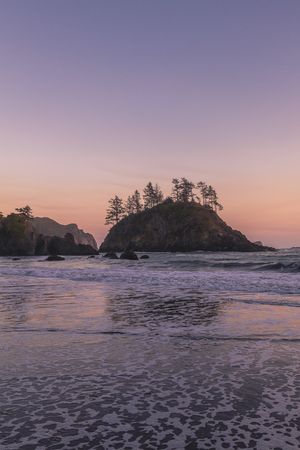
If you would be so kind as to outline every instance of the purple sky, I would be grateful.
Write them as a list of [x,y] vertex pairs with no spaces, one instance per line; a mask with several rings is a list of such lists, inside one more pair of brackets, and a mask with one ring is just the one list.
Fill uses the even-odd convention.
[[243,1],[185,0],[118,0],[68,0],[2,0],[0,7],[0,155],[0,210],[6,213],[29,202],[36,215],[47,215],[61,222],[76,222],[101,239],[105,232],[103,221],[107,199],[115,193],[125,197],[136,187],[141,189],[149,179],[158,182],[168,193],[171,177],[185,176],[195,181],[204,180],[215,186],[225,207],[222,217],[232,226],[241,230],[252,239],[278,246],[300,245],[299,224],[300,109],[300,2],[296,0]]

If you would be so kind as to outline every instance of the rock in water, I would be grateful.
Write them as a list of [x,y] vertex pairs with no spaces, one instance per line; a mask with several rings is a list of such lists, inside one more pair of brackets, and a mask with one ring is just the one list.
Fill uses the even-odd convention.
[[138,256],[134,252],[130,250],[128,250],[124,251],[120,256],[120,259],[133,260],[138,260]]
[[45,261],[61,261],[65,260],[65,258],[57,255],[51,255],[47,257]]
[[149,255],[143,255],[139,258],[142,259],[149,259]]
[[232,229],[211,209],[195,203],[166,202],[136,214],[129,215],[113,226],[100,247],[100,252],[117,252],[127,248],[133,251],[152,251],[156,252],[173,251],[195,251],[199,250],[218,251],[264,251],[273,249],[252,243],[241,233]]
[[109,252],[103,255],[103,257],[110,259],[119,259],[117,255],[115,254],[117,253]]

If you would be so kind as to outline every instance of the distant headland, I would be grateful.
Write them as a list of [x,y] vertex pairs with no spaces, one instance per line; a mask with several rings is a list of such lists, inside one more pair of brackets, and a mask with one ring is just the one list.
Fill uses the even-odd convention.
[[49,218],[45,218],[33,217],[31,208],[28,205],[21,208],[16,208],[16,211],[6,216],[0,213],[0,256],[24,256],[47,255],[55,255],[59,254],[70,255],[92,255],[97,253],[97,243],[92,235],[81,230],[74,224],[62,225]]

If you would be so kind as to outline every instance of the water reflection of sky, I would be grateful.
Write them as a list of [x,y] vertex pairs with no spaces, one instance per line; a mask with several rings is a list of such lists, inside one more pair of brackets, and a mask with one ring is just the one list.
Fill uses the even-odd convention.
[[59,279],[12,276],[1,277],[0,308],[0,331],[64,331],[70,333],[88,333],[115,332],[167,335],[180,335],[201,338],[300,338],[300,296],[286,296],[266,294],[223,292],[208,293],[193,289],[181,288],[168,290],[165,286],[155,286],[147,293],[143,285],[136,285],[135,289],[129,284],[117,287],[106,283],[65,280]]

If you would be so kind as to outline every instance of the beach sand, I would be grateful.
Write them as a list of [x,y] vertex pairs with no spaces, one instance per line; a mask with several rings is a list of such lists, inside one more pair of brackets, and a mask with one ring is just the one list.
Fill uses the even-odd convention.
[[[154,336],[142,340],[138,335],[106,334],[82,337],[78,343],[72,336],[49,333],[36,338],[38,342],[31,343],[32,337],[22,336],[22,347],[15,344],[8,334],[1,340],[0,375],[0,448],[4,450],[107,449],[255,449],[262,450],[297,449],[299,445],[299,397],[300,379],[297,367],[299,359],[299,346],[277,342],[228,340],[224,341],[204,339],[186,340],[182,337],[166,337],[158,342]],[[10,357],[3,357],[8,348]]]

